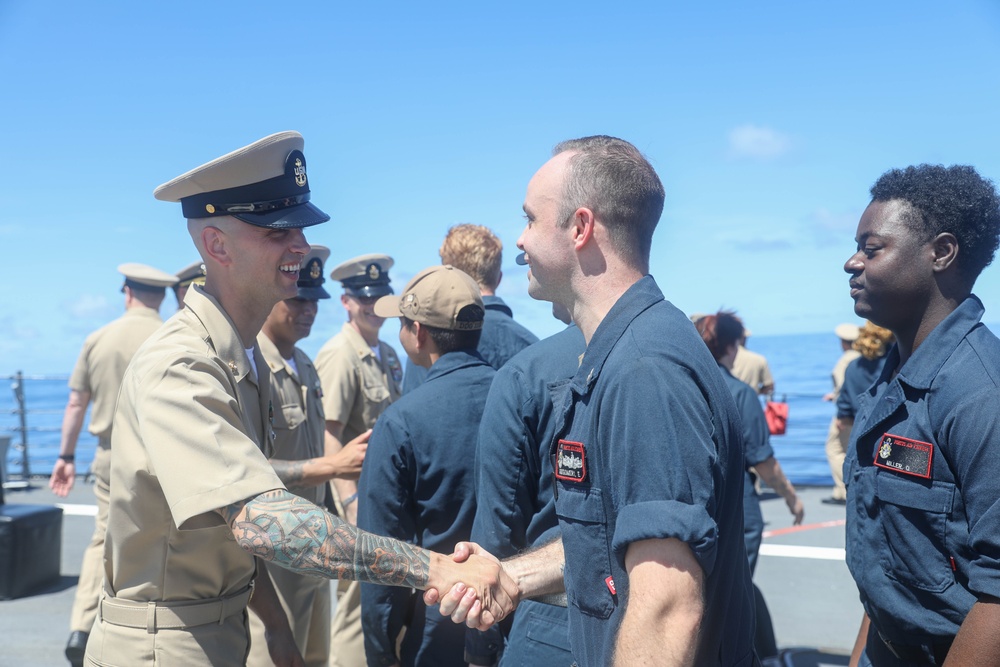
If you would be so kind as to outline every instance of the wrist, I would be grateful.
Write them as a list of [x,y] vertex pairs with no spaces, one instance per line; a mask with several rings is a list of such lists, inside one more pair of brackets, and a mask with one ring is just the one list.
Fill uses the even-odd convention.
[[58,459],[66,463],[70,463],[71,464],[75,462],[75,454],[59,454]]
[[356,492],[343,499],[342,504],[346,509],[349,506],[353,503],[357,501],[358,497],[358,493]]

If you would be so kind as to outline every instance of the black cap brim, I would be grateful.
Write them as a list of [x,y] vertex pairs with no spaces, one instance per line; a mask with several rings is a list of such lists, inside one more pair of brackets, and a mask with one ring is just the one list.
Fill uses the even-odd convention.
[[229,213],[234,217],[242,221],[256,226],[275,229],[302,228],[319,224],[329,221],[330,217],[310,202],[295,206],[283,208],[261,213]]
[[314,287],[298,287],[297,298],[311,300],[328,299],[332,297],[324,288],[320,286]]
[[387,285],[371,285],[358,288],[345,288],[345,293],[351,296],[360,297],[380,297],[390,295],[394,293],[393,289]]

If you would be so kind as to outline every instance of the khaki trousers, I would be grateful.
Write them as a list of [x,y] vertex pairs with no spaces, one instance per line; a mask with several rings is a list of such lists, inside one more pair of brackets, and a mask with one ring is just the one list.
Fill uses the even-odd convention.
[[90,632],[96,618],[98,604],[102,591],[105,574],[103,561],[104,555],[105,536],[108,522],[110,490],[109,485],[111,457],[110,443],[102,440],[96,450],[90,471],[95,477],[94,489],[97,508],[97,514],[95,518],[95,529],[90,542],[85,551],[81,565],[80,574],[71,614],[70,631]]
[[837,420],[836,415],[831,421],[828,433],[825,449],[834,484],[832,495],[833,499],[842,500],[846,499],[846,489],[843,479],[843,466],[850,437],[850,430],[839,431],[837,427]]
[[[288,619],[297,645],[308,667],[328,667],[330,654],[331,594],[331,580],[295,573],[275,565],[268,565],[268,570]],[[258,616],[250,612],[251,646],[247,667],[269,667],[273,664],[268,652],[264,635],[264,627]]]

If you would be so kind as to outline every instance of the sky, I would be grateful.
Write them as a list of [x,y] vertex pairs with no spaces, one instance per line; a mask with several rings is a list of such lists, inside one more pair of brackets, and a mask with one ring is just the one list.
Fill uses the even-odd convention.
[[[46,2],[0,0],[0,122],[0,241],[5,249],[0,290],[0,373],[69,374],[86,334],[122,313],[120,263],[141,262],[173,273],[197,259],[178,204],[156,201],[153,188],[192,168],[279,130],[303,133],[313,200],[332,221],[306,230],[308,240],[332,248],[330,266],[362,253],[385,252],[397,261],[390,273],[398,292],[416,272],[439,261],[437,250],[448,228],[463,221],[489,226],[504,242],[504,276],[499,291],[521,322],[543,337],[560,329],[547,305],[526,296],[526,270],[514,264],[526,183],[560,140],[605,133],[629,140],[647,155],[666,187],[666,206],[652,245],[651,270],[668,299],[687,313],[735,308],[756,335],[820,332],[855,318],[843,267],[872,183],[887,169],[921,163],[972,164],[987,178],[1000,179],[1000,3],[996,0],[909,0],[641,2],[293,2]],[[323,303],[311,336],[299,345],[311,355],[342,326],[345,310],[336,298]],[[1000,268],[989,267],[976,285],[990,321],[1000,321]],[[381,337],[396,345],[398,325],[388,321]],[[174,312],[170,294],[161,312]]]

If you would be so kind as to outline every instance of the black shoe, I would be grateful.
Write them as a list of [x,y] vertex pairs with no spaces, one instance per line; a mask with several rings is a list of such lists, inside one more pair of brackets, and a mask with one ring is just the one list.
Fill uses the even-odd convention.
[[65,654],[72,667],[83,667],[86,646],[89,637],[89,633],[81,631],[72,631],[65,649]]
[[830,497],[829,498],[825,498],[820,501],[824,504],[837,505],[843,506],[846,505],[846,499],[841,499]]

